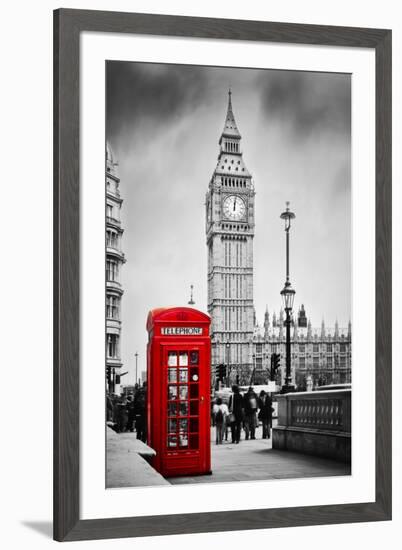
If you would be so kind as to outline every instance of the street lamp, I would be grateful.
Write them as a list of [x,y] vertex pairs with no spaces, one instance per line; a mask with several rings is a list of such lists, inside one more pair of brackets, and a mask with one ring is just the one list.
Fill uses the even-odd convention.
[[281,292],[281,294],[286,315],[285,323],[286,331],[286,370],[285,383],[282,388],[281,393],[286,393],[294,391],[295,389],[291,382],[291,344],[290,339],[291,317],[293,307],[295,292],[291,285],[289,277],[289,235],[291,224],[291,220],[295,218],[295,214],[290,211],[289,206],[289,202],[286,202],[286,210],[281,214],[280,218],[285,220],[286,246],[286,279],[284,287]]
[[193,298],[193,288],[194,288],[192,284],[190,286],[190,300],[188,302],[189,305],[195,305],[195,302]]

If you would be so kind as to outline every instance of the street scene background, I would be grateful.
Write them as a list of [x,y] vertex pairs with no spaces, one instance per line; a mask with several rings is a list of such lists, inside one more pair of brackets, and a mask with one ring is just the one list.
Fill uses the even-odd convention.
[[138,352],[138,372],[146,370],[146,317],[150,308],[174,305],[186,305],[190,296],[190,284],[194,285],[195,308],[207,311],[207,254],[205,234],[205,193],[216,163],[218,144],[226,114],[228,88],[232,90],[233,109],[242,139],[243,156],[255,183],[254,300],[258,323],[262,324],[265,308],[278,313],[281,306],[280,291],[284,281],[285,263],[283,222],[278,218],[288,199],[297,217],[292,231],[291,254],[292,282],[296,288],[295,311],[304,303],[309,318],[317,328],[323,319],[332,327],[337,319],[340,326],[345,328],[350,319],[351,285],[350,86],[350,75],[339,74],[115,62],[108,62],[107,67],[107,137],[118,163],[121,195],[124,200],[121,211],[123,234],[122,245],[127,260],[121,272],[121,280],[124,291],[121,312],[121,358],[126,372],[125,385],[135,382],[135,353]]

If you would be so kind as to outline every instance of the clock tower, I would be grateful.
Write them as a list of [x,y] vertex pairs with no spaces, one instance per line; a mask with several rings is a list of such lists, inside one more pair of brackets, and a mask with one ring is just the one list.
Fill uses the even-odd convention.
[[231,384],[238,379],[241,384],[248,383],[253,366],[253,344],[254,322],[253,291],[253,248],[254,226],[254,187],[251,176],[244,163],[241,146],[241,137],[233,114],[231,93],[229,89],[227,114],[222,134],[219,141],[219,153],[216,167],[211,178],[206,196],[206,236],[208,251],[208,311],[212,319],[211,330],[212,352],[212,373],[217,365],[223,364],[229,367],[227,371]]

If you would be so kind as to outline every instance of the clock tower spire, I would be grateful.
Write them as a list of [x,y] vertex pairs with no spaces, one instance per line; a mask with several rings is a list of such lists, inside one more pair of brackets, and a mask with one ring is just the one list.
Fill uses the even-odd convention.
[[241,146],[241,136],[234,116],[232,102],[232,93],[229,88],[227,112],[223,130],[219,140],[219,150],[217,164],[210,180],[206,198],[206,236],[208,251],[208,310],[212,320],[211,330],[212,346],[212,372],[216,372],[214,367],[222,363],[229,367],[231,383],[235,381],[238,374],[240,383],[247,383],[252,369],[253,337],[254,330],[253,315],[253,248],[254,226],[254,187],[251,175],[244,162]]

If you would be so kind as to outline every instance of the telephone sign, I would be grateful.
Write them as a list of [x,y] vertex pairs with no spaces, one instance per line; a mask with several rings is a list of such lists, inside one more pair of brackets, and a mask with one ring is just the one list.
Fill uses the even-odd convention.
[[156,452],[156,456],[152,458],[154,468],[166,477],[211,473],[210,444],[210,338],[209,333],[210,317],[197,310],[185,307],[181,308],[154,309],[148,314],[147,329],[149,336],[147,355],[148,405],[148,443]]

